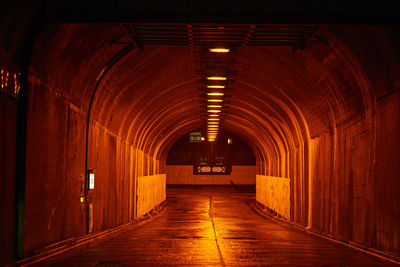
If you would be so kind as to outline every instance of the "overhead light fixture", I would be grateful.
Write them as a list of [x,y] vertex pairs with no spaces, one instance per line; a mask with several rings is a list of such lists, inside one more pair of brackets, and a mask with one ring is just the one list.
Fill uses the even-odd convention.
[[210,117],[218,117],[220,115],[218,114],[209,114]]
[[217,118],[209,118],[206,120],[213,121],[218,121],[221,119]]
[[216,81],[226,80],[227,78],[226,77],[218,76],[212,76],[205,78],[208,80],[218,80]]
[[213,53],[226,53],[230,52],[230,49],[228,48],[209,48],[209,51]]
[[225,85],[207,85],[207,88],[212,88],[221,89],[225,88]]
[[213,125],[219,125],[219,122],[215,121],[209,121],[208,124],[208,125],[212,126],[211,125],[215,126]]
[[222,105],[207,105],[208,108],[222,108]]
[[212,96],[223,96],[224,94],[225,93],[217,92],[209,92],[211,93],[207,93],[207,95]]
[[221,102],[224,100],[220,99],[207,99],[208,102]]
[[214,113],[218,113],[222,111],[220,110],[207,110],[207,112]]
[[201,141],[204,141],[205,139],[206,138],[202,136],[201,139]]

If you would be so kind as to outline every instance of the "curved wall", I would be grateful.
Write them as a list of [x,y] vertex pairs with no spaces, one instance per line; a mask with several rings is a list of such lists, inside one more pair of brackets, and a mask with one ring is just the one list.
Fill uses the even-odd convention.
[[[320,28],[319,34],[329,41],[330,46],[321,44],[296,51],[280,47],[254,47],[240,48],[240,66],[224,127],[242,138],[252,149],[256,159],[256,174],[290,179],[290,220],[323,233],[378,249],[399,253],[400,245],[400,215],[394,212],[400,199],[398,178],[400,171],[397,163],[400,159],[398,136],[399,129],[400,41],[398,28],[385,27],[327,26]],[[166,173],[166,158],[171,147],[183,134],[201,127],[199,98],[196,88],[195,48],[180,46],[145,46],[142,50],[136,49],[129,50],[126,44],[111,41],[121,34],[121,26],[112,24],[54,24],[43,27],[35,45],[29,73],[25,243],[26,253],[51,243],[86,234],[87,220],[86,206],[79,202],[81,191],[81,178],[85,171],[85,145],[87,115],[94,91],[89,124],[88,143],[88,168],[95,170],[96,186],[89,199],[94,202],[94,231],[101,231],[130,221],[136,216],[136,182],[138,178]],[[121,51],[128,51],[120,59]]]

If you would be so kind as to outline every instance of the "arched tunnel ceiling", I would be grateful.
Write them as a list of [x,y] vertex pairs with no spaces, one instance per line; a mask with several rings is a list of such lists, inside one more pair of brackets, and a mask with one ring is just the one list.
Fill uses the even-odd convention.
[[[400,42],[397,28],[385,27],[376,28],[372,27],[339,26],[319,27],[316,33],[324,41],[304,43],[304,49],[293,50],[291,45],[269,45],[250,41],[261,25],[240,25],[245,29],[253,28],[254,32],[243,31],[244,40],[234,45],[237,74],[235,76],[229,105],[224,108],[225,119],[221,123],[222,127],[242,137],[254,150],[256,157],[277,157],[311,137],[316,136],[356,114],[365,113],[373,105],[374,99],[398,89],[400,84],[400,74],[390,70],[399,70],[400,57],[397,47]],[[115,134],[149,154],[165,161],[168,150],[180,136],[189,131],[203,126],[201,119],[201,101],[197,71],[200,49],[215,44],[224,44],[224,39],[214,39],[209,42],[196,42],[196,34],[178,45],[172,45],[173,35],[166,35],[165,44],[141,40],[119,24],[55,24],[45,26],[37,41],[31,66],[32,72],[78,107],[87,112],[93,96],[91,118]],[[111,65],[112,59],[125,47],[127,52]],[[223,31],[219,24],[207,25]],[[386,86],[382,82],[382,76],[386,79]]]

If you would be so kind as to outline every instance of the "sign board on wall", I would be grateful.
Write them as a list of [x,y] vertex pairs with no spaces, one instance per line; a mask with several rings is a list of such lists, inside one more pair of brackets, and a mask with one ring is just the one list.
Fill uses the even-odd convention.
[[189,136],[190,136],[190,143],[197,142],[201,142],[201,132],[191,132]]
[[95,177],[94,173],[90,173],[89,176],[89,189],[94,189],[94,181]]

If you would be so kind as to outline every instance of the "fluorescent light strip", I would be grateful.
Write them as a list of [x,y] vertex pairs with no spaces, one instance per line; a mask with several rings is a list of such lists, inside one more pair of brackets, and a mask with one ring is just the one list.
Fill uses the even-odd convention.
[[222,108],[222,105],[207,105],[208,108]]
[[208,80],[218,80],[219,81],[228,79],[226,77],[218,76],[212,76],[205,78]]
[[213,53],[226,53],[230,52],[230,49],[228,48],[209,48],[209,51]]
[[210,88],[221,89],[225,88],[225,85],[207,85],[207,88]]
[[224,100],[220,99],[207,99],[208,102],[221,102]]
[[211,93],[207,93],[207,95],[212,96],[223,96],[224,94],[225,93],[215,92],[209,92]]
[[219,113],[222,111],[220,110],[207,110],[207,112],[214,113]]
[[218,121],[221,119],[217,118],[208,118],[209,121]]

